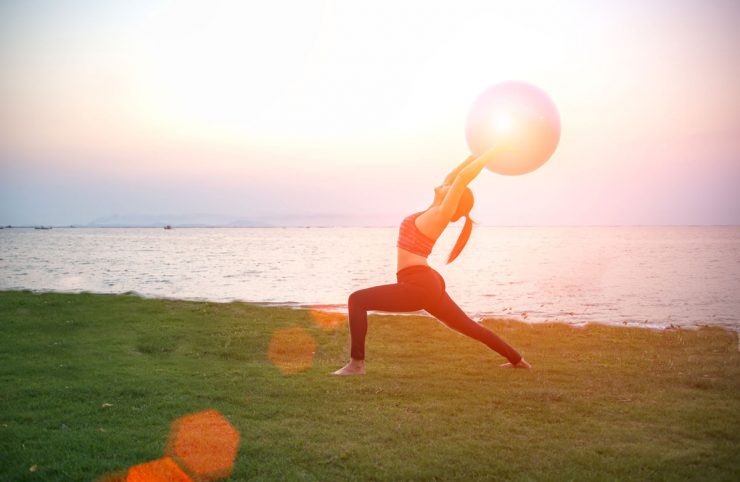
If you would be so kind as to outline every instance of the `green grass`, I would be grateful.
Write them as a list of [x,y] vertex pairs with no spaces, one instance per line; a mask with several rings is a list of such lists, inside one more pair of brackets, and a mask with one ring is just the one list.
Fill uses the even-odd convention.
[[[427,317],[371,316],[367,350],[368,376],[347,378],[327,375],[346,361],[348,350],[346,325],[332,331],[321,330],[307,311],[251,305],[143,299],[127,295],[0,293],[0,480],[90,480],[162,456],[173,419],[212,407],[222,413],[242,434],[231,480],[740,480],[740,357],[737,334],[718,329],[656,331],[598,325],[576,328],[559,324],[529,325],[507,320],[485,322],[524,354],[534,367],[531,371],[497,369],[503,358]],[[311,369],[286,376],[268,360],[267,351],[275,329],[302,326],[317,342]]]

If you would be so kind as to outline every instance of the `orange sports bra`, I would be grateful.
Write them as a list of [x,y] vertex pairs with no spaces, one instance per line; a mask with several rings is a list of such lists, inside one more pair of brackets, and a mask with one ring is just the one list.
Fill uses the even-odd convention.
[[436,241],[429,238],[419,231],[415,224],[415,219],[425,211],[421,211],[407,216],[400,225],[398,240],[396,246],[424,257],[428,257]]

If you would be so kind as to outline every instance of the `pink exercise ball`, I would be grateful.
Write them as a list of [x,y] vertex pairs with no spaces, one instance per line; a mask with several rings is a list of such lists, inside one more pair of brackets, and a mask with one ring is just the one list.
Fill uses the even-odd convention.
[[497,144],[504,144],[507,150],[495,156],[485,167],[494,172],[506,175],[519,175],[528,173],[538,168],[550,158],[558,144],[560,137],[560,118],[557,108],[549,96],[539,88],[525,82],[517,81],[509,81],[492,86],[483,92],[474,102],[469,112],[466,127],[466,139],[472,154],[479,156]]

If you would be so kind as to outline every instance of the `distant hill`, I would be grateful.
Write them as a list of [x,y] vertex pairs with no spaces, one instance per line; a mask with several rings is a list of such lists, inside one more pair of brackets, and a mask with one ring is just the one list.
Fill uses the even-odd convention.
[[205,214],[171,215],[163,214],[153,215],[131,214],[118,214],[97,218],[84,225],[76,225],[80,227],[162,227],[169,225],[175,228],[180,227],[317,227],[344,226],[396,226],[398,216],[388,215],[350,215],[335,213],[297,213],[293,214],[279,214],[249,218],[235,218],[223,215]]
[[235,219],[227,216],[206,214],[178,215],[169,215],[165,214],[155,215],[127,214],[113,214],[113,215],[97,218],[87,223],[86,227],[162,227],[169,225],[176,227],[270,227],[274,224],[261,221],[241,218]]

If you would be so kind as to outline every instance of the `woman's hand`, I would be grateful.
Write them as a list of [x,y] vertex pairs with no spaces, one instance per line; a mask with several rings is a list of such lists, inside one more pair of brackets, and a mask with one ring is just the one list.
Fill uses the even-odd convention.
[[451,186],[454,182],[456,178],[464,172],[466,172],[466,178],[468,182],[477,176],[485,165],[486,165],[497,155],[509,149],[506,144],[499,143],[479,156],[473,155],[468,156],[465,160],[452,171],[447,176],[442,184],[444,186]]
[[467,167],[460,172],[459,176],[463,178],[465,181],[469,182],[476,178],[484,168],[501,150],[498,146],[493,147],[474,159]]
[[444,181],[442,185],[451,186],[455,179],[461,171],[469,165],[476,159],[476,155],[470,155],[459,165],[452,171],[448,174]]
[[474,158],[470,164],[461,171],[459,175],[464,177],[468,182],[475,178],[488,163],[498,155],[510,149],[504,144],[497,144],[476,158]]

